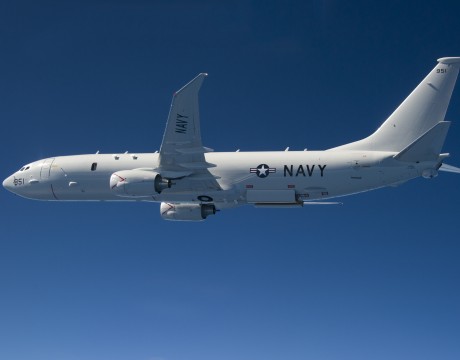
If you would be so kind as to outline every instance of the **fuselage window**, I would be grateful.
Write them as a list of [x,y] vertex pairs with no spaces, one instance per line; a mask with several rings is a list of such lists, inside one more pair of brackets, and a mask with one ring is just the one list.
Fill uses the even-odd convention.
[[91,167],[91,171],[95,171],[97,167],[97,163],[92,163]]

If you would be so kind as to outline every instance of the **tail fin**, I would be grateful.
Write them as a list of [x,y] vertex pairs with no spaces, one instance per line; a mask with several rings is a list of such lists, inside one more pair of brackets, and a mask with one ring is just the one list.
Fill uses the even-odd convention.
[[[443,122],[460,68],[460,57],[446,57],[438,59],[438,64],[380,127],[376,132],[364,139],[334,148],[344,150],[371,150],[382,151],[401,152],[426,134],[439,123]],[[439,129],[430,134],[430,137],[438,133],[443,136],[441,147],[444,141],[445,133]]]

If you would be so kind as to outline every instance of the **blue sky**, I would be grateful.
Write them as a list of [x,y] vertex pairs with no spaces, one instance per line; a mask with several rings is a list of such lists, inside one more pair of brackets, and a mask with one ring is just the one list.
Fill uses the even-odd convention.
[[[160,220],[158,204],[82,203],[33,202],[0,190],[0,359],[108,359],[119,360],[244,359],[458,359],[460,355],[460,310],[459,177],[444,173],[432,180],[417,179],[401,186],[344,198],[344,206],[265,211],[248,207],[223,212],[203,223],[173,223]],[[3,179],[26,163],[49,156],[97,152],[147,152],[159,149],[172,93],[200,72],[209,72],[200,97],[203,144],[219,151],[247,150],[324,149],[362,138],[375,130],[433,67],[440,56],[460,56],[459,4],[430,1],[341,2],[337,1],[257,1],[203,2],[179,1],[3,2],[0,6],[0,114],[3,157],[1,173]],[[457,84],[446,119],[453,121],[444,149],[452,154],[449,163],[460,166],[460,94]]]

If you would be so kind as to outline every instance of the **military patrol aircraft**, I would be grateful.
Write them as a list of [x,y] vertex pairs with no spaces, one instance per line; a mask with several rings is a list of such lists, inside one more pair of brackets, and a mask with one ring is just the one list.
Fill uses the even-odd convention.
[[7,190],[26,198],[41,200],[72,201],[96,200],[101,201],[120,200],[161,202],[160,213],[164,219],[197,221],[205,219],[219,210],[249,204],[259,207],[299,207],[310,204],[332,204],[324,200],[399,184],[417,177],[432,178],[438,175],[438,170],[460,173],[460,169],[443,163],[450,154],[440,153],[450,125],[444,118],[460,67],[460,57],[439,58],[437,65],[392,114],[373,134],[361,140],[323,151],[239,152],[215,152],[201,144],[198,92],[207,74],[203,72],[174,94],[160,151],[155,153],[94,154],[52,157],[27,164],[3,181],[3,185]]

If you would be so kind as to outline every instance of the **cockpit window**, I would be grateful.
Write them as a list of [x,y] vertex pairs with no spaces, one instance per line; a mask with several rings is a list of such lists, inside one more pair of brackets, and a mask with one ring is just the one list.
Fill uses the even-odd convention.
[[31,166],[26,166],[24,170],[25,171],[29,169],[30,167]]
[[25,168],[26,167],[22,167],[19,171],[23,171]]
[[91,166],[91,171],[95,171],[97,167],[97,163],[93,163]]

